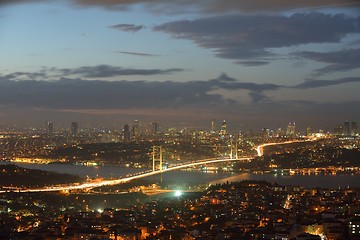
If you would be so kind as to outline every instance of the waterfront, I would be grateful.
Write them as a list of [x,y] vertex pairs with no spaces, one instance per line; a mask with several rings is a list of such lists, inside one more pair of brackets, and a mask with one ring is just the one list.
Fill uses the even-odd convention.
[[[273,184],[302,186],[308,188],[329,188],[334,189],[351,187],[349,188],[360,188],[360,174],[354,175],[347,174],[339,175],[327,175],[323,174],[313,175],[288,175],[264,174],[242,173],[210,173],[200,172],[178,171],[173,172],[164,173],[161,179],[165,182],[169,182],[181,184],[186,182],[191,183],[208,183],[213,184],[231,182],[237,182],[245,180],[255,180],[259,181],[263,180]],[[153,176],[154,179],[159,179],[159,176]]]
[[[276,183],[282,185],[300,185],[309,188],[317,187],[326,188],[333,188],[360,187],[360,174],[350,175],[351,174],[332,175],[321,174],[301,175],[292,175],[270,174],[237,173],[231,172],[216,172],[180,171],[174,171],[172,172],[163,173],[161,177],[158,175],[146,178],[151,181],[157,182],[161,180],[172,184],[197,184],[210,183],[212,184],[230,182],[235,182],[245,180],[264,180],[271,183]],[[78,175],[82,177],[99,178],[115,178],[124,177],[128,174],[130,174],[143,171],[148,169],[129,168],[104,166],[86,166],[62,164],[30,164],[16,163],[16,165],[26,168],[33,169]]]

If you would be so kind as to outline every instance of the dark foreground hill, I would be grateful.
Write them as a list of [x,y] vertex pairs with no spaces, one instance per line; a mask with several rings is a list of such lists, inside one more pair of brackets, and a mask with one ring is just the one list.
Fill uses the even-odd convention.
[[73,175],[65,174],[60,174],[58,173],[39,170],[23,168],[12,164],[8,164],[6,165],[0,165],[0,187],[41,187],[56,184],[62,184],[69,183],[82,182],[83,180],[81,177]]

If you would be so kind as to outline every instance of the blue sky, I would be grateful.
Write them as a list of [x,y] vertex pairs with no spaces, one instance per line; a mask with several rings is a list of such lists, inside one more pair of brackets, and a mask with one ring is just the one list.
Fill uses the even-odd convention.
[[360,98],[360,6],[357,1],[326,0],[312,1],[304,0],[295,2],[286,0],[266,1],[202,0],[193,2],[184,0],[174,1],[155,0],[150,2],[134,0],[90,0],[0,1],[0,125],[14,123],[28,125],[42,123],[49,120],[59,124],[75,121],[90,125],[101,123],[122,125],[135,119],[145,122],[157,121],[166,125],[188,122],[206,130],[212,119],[226,119],[234,129],[253,129],[285,127],[288,121],[295,121],[302,127],[312,125],[316,128],[329,128],[346,120],[360,120],[359,106]]

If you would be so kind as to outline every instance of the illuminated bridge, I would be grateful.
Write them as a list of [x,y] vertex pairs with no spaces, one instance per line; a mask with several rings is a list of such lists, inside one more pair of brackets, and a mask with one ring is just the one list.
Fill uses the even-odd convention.
[[[223,162],[234,161],[247,161],[253,158],[249,157],[243,157],[241,158],[234,158],[212,159],[207,159],[184,164],[178,165],[164,169],[155,170],[153,171],[151,170],[134,174],[131,176],[118,178],[118,179],[107,180],[103,180],[94,182],[79,184],[66,185],[60,186],[54,186],[41,188],[27,189],[14,189],[8,190],[14,192],[49,192],[64,191],[86,189],[90,189],[104,186],[108,186],[115,185],[146,177],[147,177],[162,173],[172,171],[206,164]],[[9,192],[7,191],[0,191],[0,193]]]
[[[0,191],[0,193],[10,192],[47,192],[66,191],[86,189],[90,189],[105,186],[109,186],[116,185],[138,179],[155,175],[162,173],[196,166],[201,165],[224,162],[235,161],[249,161],[255,157],[238,157],[237,152],[237,145],[235,151],[232,146],[229,157],[225,157],[220,159],[205,159],[177,165],[173,166],[163,169],[162,165],[163,161],[162,156],[162,150],[160,146],[153,146],[153,169],[128,176],[116,179],[106,180],[102,180],[91,182],[84,183],[80,184],[78,183],[66,185],[56,185],[48,187],[28,189],[12,189]],[[274,145],[278,145],[294,143],[300,141],[286,141],[288,142],[272,143],[267,143],[259,145],[255,148],[257,152],[258,156],[263,156],[263,147]],[[159,161],[159,168],[157,171],[154,164]],[[156,153],[160,156],[158,158]],[[233,153],[233,152],[235,152],[235,157]]]

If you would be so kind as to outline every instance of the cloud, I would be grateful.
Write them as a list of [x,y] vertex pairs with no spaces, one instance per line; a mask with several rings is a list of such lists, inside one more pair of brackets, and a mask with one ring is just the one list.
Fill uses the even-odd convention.
[[307,0],[296,1],[278,0],[269,1],[265,0],[255,0],[250,2],[245,0],[227,0],[223,1],[214,1],[214,9],[221,10],[228,9],[226,10],[236,9],[242,12],[255,12],[262,11],[260,12],[277,11],[292,10],[297,9],[301,9],[303,10],[324,8],[333,7],[356,6],[359,5],[359,2],[351,0],[344,1],[342,0],[319,0],[315,1]]
[[12,80],[17,80],[38,79],[44,79],[48,77],[47,71],[44,69],[38,72],[16,72],[5,75],[1,77],[0,75],[0,81],[1,79]]
[[141,75],[153,75],[170,74],[176,72],[180,72],[184,69],[177,68],[165,69],[166,70],[156,69],[137,69],[125,68],[108,65],[98,65],[96,66],[85,66],[71,69],[67,68],[59,69],[55,70],[58,71],[65,75],[77,75],[81,77],[90,78],[103,78],[120,76]]
[[16,72],[1,76],[0,74],[0,79],[9,80],[42,80],[51,79],[55,77],[73,77],[88,78],[92,79],[97,78],[105,78],[121,76],[128,76],[139,75],[143,76],[158,75],[171,74],[184,71],[185,70],[180,68],[162,69],[141,69],[125,68],[109,65],[97,65],[95,66],[84,66],[76,68],[44,68],[37,72]]
[[360,46],[360,39],[356,39],[358,40],[355,40],[349,43],[348,45],[351,46]]
[[[191,12],[212,13],[234,12],[235,11],[249,13],[256,13],[260,12],[264,13],[294,10],[306,11],[330,8],[342,8],[347,7],[356,8],[360,7],[359,1],[349,0],[319,0],[315,1],[311,0],[301,0],[297,1],[281,0],[274,0],[270,1],[266,0],[254,0],[250,1],[246,0],[196,0],[198,1],[182,0],[171,1],[165,0],[154,0],[152,1],[142,0],[66,0],[78,6],[91,7],[102,7],[111,10],[119,10],[124,11],[129,9],[136,4],[143,4],[150,10],[159,14],[187,13]],[[43,2],[48,2],[51,0],[0,0],[0,6],[20,3]]]
[[[99,80],[93,81],[78,79],[62,78],[56,81],[37,81],[33,80],[19,81],[10,80],[0,76],[0,104],[5,105],[17,105],[25,107],[30,107],[64,109],[94,109],[101,108],[108,109],[119,108],[123,109],[134,108],[164,108],[169,107],[173,108],[182,107],[208,107],[221,105],[226,106],[236,104],[236,100],[232,99],[226,99],[221,95],[211,91],[218,89],[230,90],[243,89],[254,92],[260,93],[267,90],[280,88],[279,86],[270,84],[260,84],[240,82],[227,76],[226,74],[222,74],[219,78],[203,81],[176,82],[170,81],[163,82],[151,81],[103,81]],[[85,68],[80,68],[82,69],[73,73],[83,73],[89,76],[103,76],[105,74]],[[112,75],[112,70],[109,75],[105,75],[108,76]]]
[[[245,122],[251,123],[251,127],[257,126],[264,127],[278,126],[279,121],[284,120],[284,124],[288,121],[296,119],[298,123],[302,119],[309,121],[313,116],[317,116],[315,123],[319,122],[321,117],[327,121],[339,119],[343,116],[350,116],[355,117],[353,109],[349,110],[349,106],[357,106],[360,102],[346,103],[332,103],[302,102],[291,98],[286,101],[277,101],[270,98],[266,92],[272,90],[271,94],[280,89],[285,92],[288,88],[298,89],[307,94],[306,90],[316,88],[342,84],[360,82],[360,78],[352,78],[332,80],[309,80],[297,85],[288,87],[274,84],[259,84],[248,82],[243,82],[223,74],[217,78],[204,81],[177,82],[171,81],[117,81],[89,80],[66,78],[62,78],[56,81],[17,80],[14,73],[0,77],[0,108],[10,122],[21,119],[33,119],[37,122],[42,122],[48,118],[73,120],[78,118],[82,121],[98,121],[103,123],[105,118],[113,122],[123,118],[132,119],[137,118],[149,120],[153,119],[179,121],[219,118],[227,120],[234,123]],[[242,102],[243,94],[251,98],[252,102]],[[24,77],[20,73],[19,78]]]
[[260,93],[264,91],[271,90],[276,90],[283,87],[283,86],[275,84],[266,83],[260,84],[249,82],[242,82],[236,79],[232,78],[228,76],[224,73],[222,73],[217,79],[213,79],[208,81],[208,82],[213,84],[214,87],[217,87],[222,89],[231,90],[243,89],[251,91]]
[[137,52],[121,51],[114,51],[112,52],[119,53],[129,55],[137,56],[146,57],[156,57],[161,55],[152,54]]
[[216,86],[216,82],[204,82],[198,81],[182,83],[174,82],[116,81],[118,82],[96,81],[89,81],[78,79],[67,79],[63,78],[57,81],[12,81],[4,80],[0,81],[0,104],[10,105],[9,104],[24,106],[52,108],[109,108],[121,108],[158,107],[156,108],[187,106],[197,105],[222,104],[227,102],[219,95],[206,93],[212,88]]
[[246,66],[250,67],[255,66],[261,66],[266,65],[270,63],[269,61],[240,61],[236,62],[236,63]]
[[111,28],[122,31],[127,32],[137,32],[144,28],[144,26],[142,25],[126,24],[116,24],[118,25],[108,26]]
[[341,71],[346,71],[358,68],[360,68],[360,48],[358,49],[344,49],[339,51],[333,52],[314,52],[306,51],[294,53],[294,55],[304,58],[310,59],[316,61],[322,62],[331,64],[321,68],[315,70],[315,75],[321,75]]
[[155,0],[150,2],[145,0],[110,0],[106,1],[100,0],[74,0],[72,1],[80,5],[91,6],[102,6],[111,9],[115,7],[127,6],[140,3],[145,5],[154,11],[161,13],[185,12],[189,13],[189,10],[203,12],[231,12],[235,11],[244,12],[257,12],[282,11],[300,9],[304,10],[313,9],[317,9],[333,7],[358,7],[360,2],[352,0],[319,0],[315,1],[309,0],[292,1],[284,0],[274,0],[270,1],[266,0],[254,0],[250,1],[244,0],[199,0],[195,1],[183,0],[172,1],[164,0]]
[[[17,105],[25,107],[39,107],[61,109],[108,109],[149,108],[163,108],[202,107],[207,108],[213,106],[229,106],[241,104],[234,98],[226,98],[216,90],[229,91],[245,90],[245,92],[239,91],[239,94],[246,94],[252,99],[253,103],[272,102],[265,93],[267,91],[275,91],[281,89],[291,88],[296,89],[309,89],[349,83],[352,82],[360,82],[360,78],[347,78],[332,80],[318,80],[312,79],[294,86],[285,86],[267,83],[259,84],[251,82],[243,82],[228,76],[224,73],[217,78],[204,81],[195,81],[181,82],[167,81],[163,82],[153,81],[114,81],[90,80],[67,78],[62,78],[56,81],[23,80],[23,73],[16,73],[0,76],[0,105]],[[90,78],[114,76],[119,73],[113,70],[103,69],[100,71],[85,67],[77,69],[61,70],[59,71],[65,71],[67,75],[76,74],[83,75]]]
[[351,77],[347,78],[344,78],[332,80],[322,80],[310,79],[302,83],[292,87],[290,88],[303,89],[310,89],[315,88],[324,87],[342,84],[358,82],[360,83],[360,77]]
[[[7,5],[21,3],[28,2],[25,0],[0,0],[0,6],[3,5]],[[37,1],[33,1],[31,2],[35,2]]]
[[175,38],[190,40],[200,47],[213,50],[218,57],[229,59],[241,60],[240,63],[249,64],[265,64],[263,58],[276,57],[271,49],[293,46],[312,43],[337,43],[349,33],[360,33],[360,18],[353,18],[341,14],[335,15],[331,15],[313,12],[308,14],[295,14],[290,16],[258,15],[231,15],[200,18],[192,21],[188,20],[177,21],[165,23],[154,27],[154,31],[158,31],[166,33]]
[[250,92],[249,95],[252,99],[254,103],[256,103],[265,102],[269,100],[267,96],[262,93],[256,92]]

